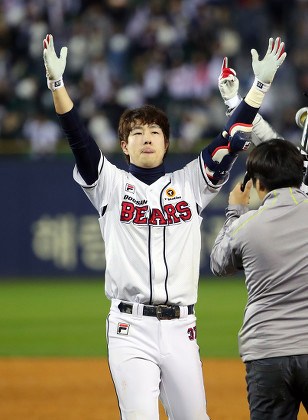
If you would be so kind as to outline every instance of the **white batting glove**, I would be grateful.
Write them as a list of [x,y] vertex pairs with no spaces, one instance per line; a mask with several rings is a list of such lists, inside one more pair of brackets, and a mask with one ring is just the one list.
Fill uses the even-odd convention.
[[47,84],[48,88],[53,91],[63,86],[64,86],[63,79],[63,74],[65,69],[66,63],[67,51],[67,47],[62,47],[60,53],[60,57],[57,56],[54,48],[53,35],[48,34],[43,42],[44,51],[43,52],[43,57],[46,70]]
[[258,52],[254,49],[251,50],[252,60],[252,66],[255,76],[255,80],[253,86],[259,90],[266,93],[269,89],[272,81],[276,72],[279,67],[284,61],[287,54],[284,52],[284,44],[279,37],[275,39],[275,43],[272,37],[269,40],[268,48],[263,60],[259,61],[259,56]]
[[232,109],[236,107],[240,102],[241,98],[238,94],[239,85],[239,81],[237,77],[236,78],[236,73],[234,69],[228,67],[228,59],[226,56],[223,60],[220,74],[218,80],[218,87],[225,104]]

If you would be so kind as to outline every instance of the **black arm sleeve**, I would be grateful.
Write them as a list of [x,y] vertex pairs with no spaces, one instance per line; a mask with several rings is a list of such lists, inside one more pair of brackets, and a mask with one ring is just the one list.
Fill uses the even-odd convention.
[[89,185],[93,184],[98,178],[98,165],[101,157],[101,153],[96,143],[87,130],[80,118],[74,106],[72,110],[64,114],[57,114],[62,128],[66,136],[75,157],[77,168],[85,182]]

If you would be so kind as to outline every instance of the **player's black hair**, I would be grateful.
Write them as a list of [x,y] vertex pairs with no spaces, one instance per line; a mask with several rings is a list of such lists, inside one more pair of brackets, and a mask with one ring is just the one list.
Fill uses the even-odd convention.
[[[129,134],[133,127],[137,122],[142,125],[147,124],[155,124],[159,125],[162,130],[164,137],[166,148],[165,157],[168,150],[169,143],[170,129],[168,117],[164,111],[152,105],[147,104],[138,108],[132,109],[127,110],[121,115],[118,128],[118,133],[120,144],[123,140],[126,144],[128,139]],[[129,155],[124,155],[128,163],[130,162]]]
[[278,139],[273,139],[262,143],[255,147],[250,153],[247,159],[246,164],[247,172],[255,185],[257,178],[266,190],[271,191],[278,188],[291,187],[300,188],[303,179],[304,161],[303,156],[294,144],[286,140]]

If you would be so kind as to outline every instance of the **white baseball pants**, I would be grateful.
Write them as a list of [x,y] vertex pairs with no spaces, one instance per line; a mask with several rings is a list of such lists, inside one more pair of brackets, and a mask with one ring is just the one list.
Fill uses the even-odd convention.
[[181,308],[181,317],[177,319],[165,320],[159,320],[155,317],[142,315],[143,304],[134,304],[132,314],[121,313],[118,308],[119,300],[113,300],[108,318],[106,331],[108,347],[108,355],[110,370],[117,394],[122,420],[159,420],[159,409],[158,398],[160,398],[168,416],[169,420],[210,420],[206,411],[206,401],[202,369],[199,352],[199,347],[196,340],[196,318],[194,314],[187,316],[187,307]]

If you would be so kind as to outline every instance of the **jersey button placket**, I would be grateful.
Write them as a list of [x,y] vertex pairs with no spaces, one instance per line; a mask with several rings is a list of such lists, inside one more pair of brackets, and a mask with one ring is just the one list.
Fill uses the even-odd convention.
[[[149,249],[151,261],[151,269],[152,291],[152,300],[155,304],[155,302],[164,303],[167,299],[165,287],[166,271],[166,266],[164,252],[165,247],[164,240],[164,230],[165,226],[153,225],[149,224],[149,238],[150,242],[149,245]],[[155,203],[149,200],[149,210],[151,214],[153,208],[158,208],[161,212],[161,207],[159,202]],[[149,188],[149,193],[155,189]]]

